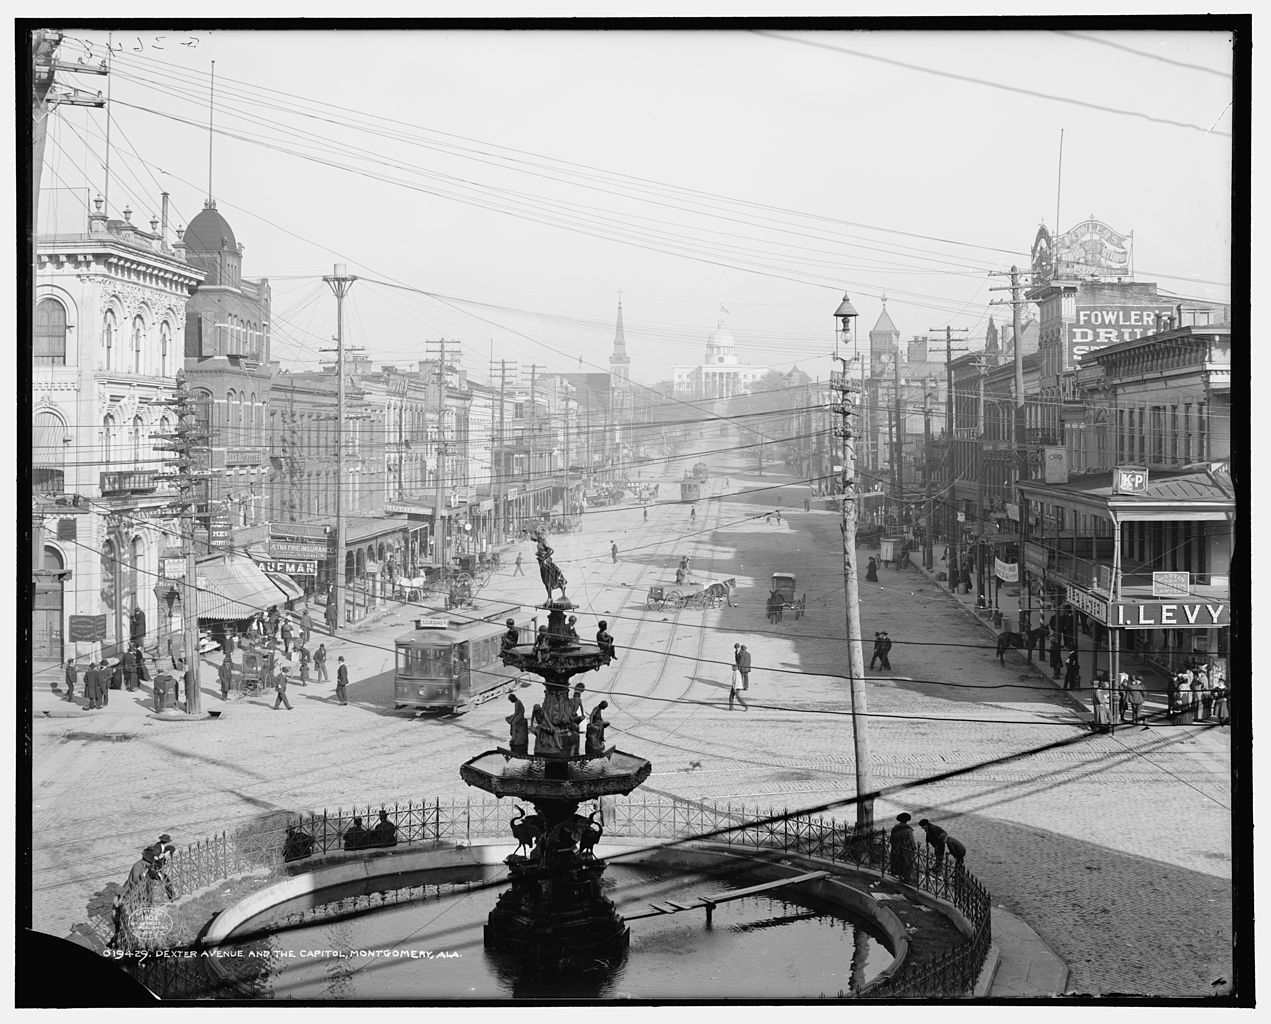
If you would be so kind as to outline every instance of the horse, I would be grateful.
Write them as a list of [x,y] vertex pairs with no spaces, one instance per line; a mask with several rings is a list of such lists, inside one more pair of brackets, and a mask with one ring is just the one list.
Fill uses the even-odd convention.
[[1005,631],[997,636],[996,654],[1000,662],[1004,667],[1004,655],[1007,650],[1013,648],[1023,648],[1027,642],[1026,638],[1017,632]]

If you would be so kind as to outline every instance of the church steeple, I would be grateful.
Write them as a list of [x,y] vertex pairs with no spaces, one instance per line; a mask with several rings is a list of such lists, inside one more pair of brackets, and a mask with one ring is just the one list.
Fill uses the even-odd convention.
[[619,298],[613,351],[610,360],[610,368],[611,376],[616,379],[627,380],[629,376],[629,368],[630,360],[626,349],[621,298],[621,291],[619,291]]

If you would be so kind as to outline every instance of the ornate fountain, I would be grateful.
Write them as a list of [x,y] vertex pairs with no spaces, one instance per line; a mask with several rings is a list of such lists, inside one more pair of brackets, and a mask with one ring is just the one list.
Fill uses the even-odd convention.
[[602,620],[594,643],[579,639],[564,577],[542,532],[535,532],[536,554],[547,599],[548,622],[526,643],[510,619],[501,654],[503,663],[541,677],[546,692],[527,720],[522,702],[512,693],[509,745],[474,757],[459,768],[462,781],[499,797],[510,796],[534,805],[532,815],[519,806],[510,826],[518,848],[506,858],[511,882],[488,917],[484,932],[485,948],[519,955],[527,966],[551,970],[614,960],[628,948],[629,928],[600,887],[605,864],[593,851],[603,832],[603,823],[577,813],[580,802],[632,792],[650,776],[651,762],[605,745],[604,700],[595,705],[589,717],[584,711],[585,684],[569,687],[574,676],[607,666],[614,658],[614,644]]

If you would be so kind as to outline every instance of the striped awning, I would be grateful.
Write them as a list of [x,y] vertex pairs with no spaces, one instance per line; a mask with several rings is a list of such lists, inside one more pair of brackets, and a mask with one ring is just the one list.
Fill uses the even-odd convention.
[[281,588],[250,559],[225,557],[199,564],[197,568],[198,598],[198,619],[228,620],[245,619],[287,600]]
[[285,601],[289,601],[304,598],[304,592],[294,581],[290,576],[280,573],[265,571],[265,575],[283,592]]

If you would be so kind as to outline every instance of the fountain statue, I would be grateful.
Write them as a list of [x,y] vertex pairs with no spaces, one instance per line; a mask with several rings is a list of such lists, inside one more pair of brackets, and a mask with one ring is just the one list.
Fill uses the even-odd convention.
[[543,679],[544,695],[526,720],[524,707],[514,694],[508,746],[477,755],[459,768],[464,782],[499,797],[510,796],[533,804],[535,813],[528,815],[519,803],[509,826],[518,846],[506,859],[511,886],[502,892],[485,925],[485,947],[517,955],[527,970],[552,970],[605,962],[626,951],[629,929],[600,886],[606,863],[593,852],[605,829],[596,812],[586,817],[577,813],[580,802],[633,792],[651,773],[651,762],[605,745],[605,701],[599,701],[589,716],[583,705],[586,688],[580,681],[570,693],[571,677],[609,665],[615,657],[614,641],[605,622],[600,623],[595,644],[580,639],[562,573],[541,530],[532,534],[546,596],[547,623],[525,644],[511,627],[501,646],[502,662]]

